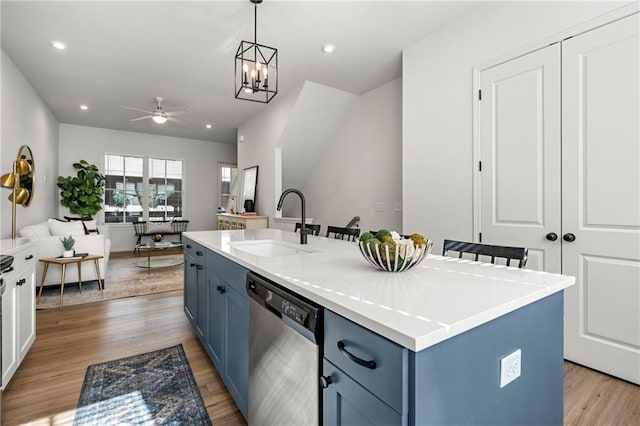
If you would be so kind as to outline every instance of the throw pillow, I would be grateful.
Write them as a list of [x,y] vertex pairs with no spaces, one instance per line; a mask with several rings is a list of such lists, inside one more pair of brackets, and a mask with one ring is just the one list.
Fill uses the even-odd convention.
[[168,233],[173,232],[173,230],[171,222],[153,222],[149,221],[151,222],[147,222],[147,233],[153,233],[151,234],[162,233]]
[[85,231],[81,221],[64,222],[54,219],[50,218],[48,221],[48,225],[51,235],[58,236],[81,235],[85,235]]
[[84,228],[86,234],[99,234],[96,221],[94,220],[83,220],[81,223],[83,224]]
[[29,225],[24,227],[20,229],[19,233],[21,237],[29,238],[34,239],[46,238],[51,236],[47,223],[37,223],[39,224]]

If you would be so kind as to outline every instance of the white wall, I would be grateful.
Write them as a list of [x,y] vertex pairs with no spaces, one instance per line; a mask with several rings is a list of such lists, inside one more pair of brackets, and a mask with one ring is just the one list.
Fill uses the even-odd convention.
[[[6,54],[2,49],[1,58],[1,126],[0,175],[12,171],[12,162],[16,159],[20,145],[27,144],[32,150],[36,167],[36,183],[33,201],[29,207],[17,206],[17,230],[24,226],[42,221],[58,213],[58,199],[56,186],[58,158],[58,122],[46,105]],[[0,193],[0,238],[10,238],[11,230],[11,203],[6,200],[11,191],[3,189]]]
[[[184,186],[183,202],[184,218],[189,220],[189,230],[199,230],[216,229],[216,213],[219,203],[218,162],[236,163],[236,145],[131,132],[64,124],[60,124],[60,141],[59,174],[65,176],[76,174],[71,164],[82,159],[97,165],[104,171],[104,154],[108,153],[115,154],[145,156],[150,155],[162,158],[183,160]],[[132,224],[114,224],[109,226],[112,240],[112,251],[122,251],[131,250],[135,242]],[[69,215],[68,210],[60,205],[59,216]]]
[[[272,225],[276,205],[275,196],[275,147],[279,146],[281,135],[287,123],[290,113],[296,102],[300,89],[300,87],[287,97],[276,97],[271,103],[264,105],[264,109],[238,127],[238,138],[244,138],[244,141],[238,141],[237,148],[237,162],[241,178],[243,168],[259,165],[256,205],[255,207],[258,214],[270,216],[269,226]],[[238,201],[238,208],[242,207]]]
[[[401,184],[401,80],[397,79],[356,98],[352,106],[321,157],[309,161],[308,175],[302,187],[307,199],[307,210],[314,219],[314,223],[321,223],[323,235],[327,225],[345,226],[353,216],[359,216],[361,220],[359,226],[365,231],[383,228],[398,230],[402,228],[402,212],[394,210],[394,203],[402,203]],[[375,212],[375,202],[384,202],[384,212]]]
[[[238,135],[244,135],[245,141],[238,144],[238,156],[239,168],[260,164],[259,179],[258,212],[270,216],[270,227],[280,227],[273,221],[275,205],[275,188],[274,147],[282,146],[284,160],[291,162],[291,156],[285,153],[286,148],[298,143],[296,164],[283,164],[284,173],[283,184],[302,190],[307,202],[307,216],[313,217],[315,223],[320,223],[324,234],[327,225],[344,226],[354,216],[361,216],[360,226],[365,230],[381,228],[401,229],[401,213],[393,210],[393,203],[401,201],[401,83],[399,79],[359,96],[307,81],[299,92],[266,109],[239,127]],[[285,208],[297,214],[299,202],[295,195],[286,200]],[[385,212],[375,212],[376,201],[385,202]],[[292,229],[292,225],[286,224],[284,229]],[[341,111],[337,116],[335,110]]]
[[474,67],[564,30],[619,7],[625,3],[595,2],[515,2],[488,4],[429,37],[403,50],[403,125],[402,162],[404,206],[403,221],[403,232],[420,232],[435,240],[434,252],[440,252],[443,238],[474,241],[473,228],[473,144],[472,111],[474,99],[472,73]]

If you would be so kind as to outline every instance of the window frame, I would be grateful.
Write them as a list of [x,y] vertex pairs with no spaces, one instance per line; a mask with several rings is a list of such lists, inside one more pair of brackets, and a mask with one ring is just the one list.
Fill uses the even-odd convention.
[[[187,181],[186,177],[187,163],[184,158],[171,157],[167,156],[131,153],[103,152],[101,158],[101,166],[106,177],[106,156],[110,155],[112,156],[129,157],[142,158],[143,162],[143,199],[148,201],[149,193],[150,165],[149,165],[150,159],[174,161],[178,161],[182,162],[182,184],[181,182],[182,202],[181,217],[184,218],[187,214],[186,202],[187,196]],[[104,205],[99,214],[100,218],[103,223],[111,228],[130,228],[132,222],[106,222]],[[148,202],[142,207],[142,215],[139,220],[149,221],[149,207]],[[106,203],[106,186],[105,188],[105,205]]]

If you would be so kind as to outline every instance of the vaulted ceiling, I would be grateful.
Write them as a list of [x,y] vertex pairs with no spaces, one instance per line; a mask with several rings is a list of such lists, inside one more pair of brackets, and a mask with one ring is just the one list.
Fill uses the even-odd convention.
[[[59,122],[228,143],[236,143],[237,126],[268,105],[234,99],[234,55],[241,40],[253,40],[253,4],[248,0],[229,1],[41,1],[1,1],[1,46],[49,107]],[[482,4],[476,2],[382,1],[289,1],[266,0],[258,6],[258,42],[278,48],[279,54],[279,98],[293,92],[305,79],[357,94],[361,94],[401,76],[401,50]],[[170,122],[159,125],[150,120],[129,121],[144,114],[122,108],[123,105],[148,110],[153,109],[155,96],[165,97],[165,110],[190,109],[190,113],[181,117],[188,123],[181,125]],[[329,55],[322,52],[320,47],[326,43],[336,44],[335,52]],[[68,47],[62,52],[51,47],[52,40],[62,40]],[[82,103],[90,107],[85,112],[79,108]]]

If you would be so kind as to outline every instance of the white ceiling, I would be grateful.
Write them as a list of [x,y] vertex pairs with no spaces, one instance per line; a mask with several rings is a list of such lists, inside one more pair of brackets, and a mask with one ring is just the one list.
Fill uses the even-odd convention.
[[[234,99],[234,54],[241,40],[253,40],[253,4],[248,0],[220,1],[143,1],[133,2],[111,1],[5,1],[1,3],[1,25],[2,47],[49,107],[59,122],[228,143],[235,143],[238,126],[267,105]],[[258,8],[258,42],[277,48],[279,53],[279,97],[285,96],[306,80],[361,94],[401,76],[401,50],[480,5],[476,2],[382,1],[289,1],[266,0]],[[187,108],[192,112],[182,118],[190,123],[184,126],[169,122],[159,126],[151,120],[128,121],[144,114],[122,108],[122,105],[152,110],[155,96],[165,97],[164,108],[168,111]],[[332,55],[321,53],[323,43],[333,43],[338,47]],[[68,47],[63,51],[54,50],[49,43],[53,40],[64,41]],[[90,110],[80,111],[79,104],[87,104]],[[213,129],[206,130],[205,123],[213,123]]]

